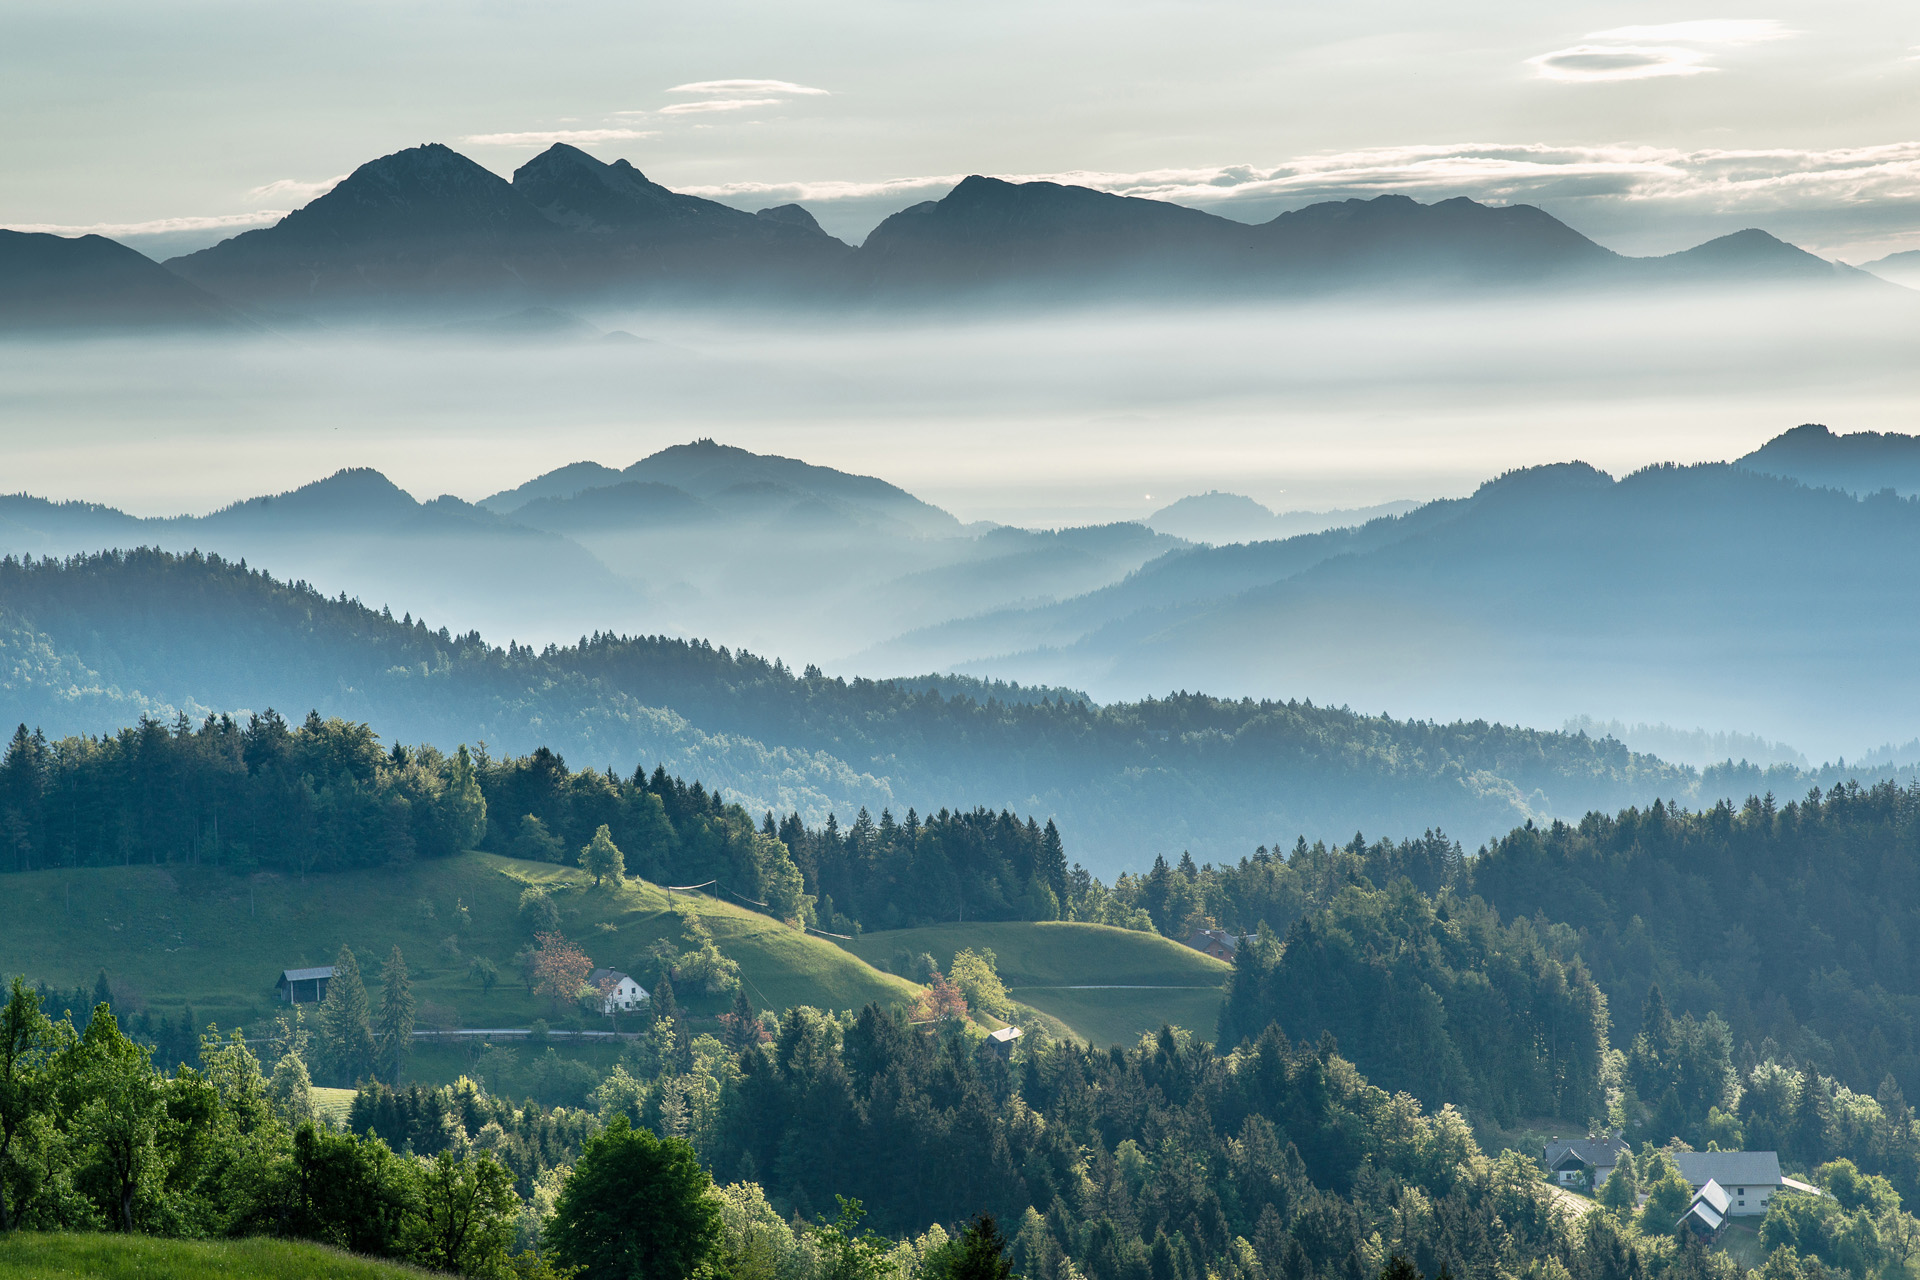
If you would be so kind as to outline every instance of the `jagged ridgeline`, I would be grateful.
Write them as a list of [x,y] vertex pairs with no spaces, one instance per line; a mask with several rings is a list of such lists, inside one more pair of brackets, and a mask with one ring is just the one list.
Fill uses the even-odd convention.
[[696,641],[600,635],[563,648],[492,647],[474,632],[459,637],[213,557],[134,550],[64,560],[0,560],[0,685],[12,718],[55,735],[114,732],[140,718],[301,708],[371,725],[388,741],[432,743],[443,751],[484,741],[498,757],[548,748],[570,761],[627,775],[644,763],[718,787],[753,813],[797,814],[815,824],[833,813],[930,811],[955,802],[1053,817],[1082,862],[1104,876],[1186,847],[1204,856],[1234,855],[1257,844],[1363,830],[1408,835],[1437,826],[1477,841],[1536,817],[1622,807],[1653,795],[1692,796],[1701,776],[1601,739],[1476,722],[1403,721],[1298,701],[1228,700],[1193,694],[1102,706],[1065,694],[1038,697],[962,679],[840,680]]

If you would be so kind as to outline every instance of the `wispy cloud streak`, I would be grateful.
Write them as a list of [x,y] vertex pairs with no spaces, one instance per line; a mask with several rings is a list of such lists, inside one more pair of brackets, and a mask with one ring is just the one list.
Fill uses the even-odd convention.
[[637,130],[629,128],[596,128],[586,129],[497,133],[465,136],[462,141],[469,145],[515,147],[552,145],[556,143],[587,144],[644,139],[657,136],[655,132]]

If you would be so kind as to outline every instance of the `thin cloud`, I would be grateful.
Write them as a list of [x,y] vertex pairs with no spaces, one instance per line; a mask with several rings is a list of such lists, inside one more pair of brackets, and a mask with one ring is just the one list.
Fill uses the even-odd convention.
[[515,147],[552,145],[558,143],[599,143],[643,139],[658,136],[656,132],[643,131],[626,128],[599,128],[595,129],[517,132],[473,135],[461,139],[465,143],[474,145]]
[[658,114],[665,116],[735,111],[762,107],[783,105],[783,99],[773,98],[751,99],[712,99],[670,104],[659,109]]
[[1641,46],[1584,44],[1539,55],[1528,60],[1541,78],[1565,82],[1593,82],[1624,81],[1676,76],[1689,76],[1714,72],[1718,69],[1704,64],[1708,54],[1701,50],[1675,46]]
[[1687,77],[1715,72],[1719,69],[1707,63],[1712,49],[1784,39],[1799,34],[1776,19],[1710,19],[1661,24],[1627,26],[1589,33],[1581,44],[1542,54],[1526,60],[1540,78],[1568,83],[1626,81],[1671,77]]
[[291,198],[295,203],[303,204],[329,191],[349,175],[342,174],[323,180],[305,182],[293,179],[282,179],[248,190],[247,197],[252,200],[266,200],[279,201]]
[[[1642,146],[1555,146],[1543,144],[1461,143],[1378,148],[1298,157],[1277,166],[1244,164],[1125,172],[1087,171],[990,175],[1014,182],[1050,181],[1123,195],[1214,207],[1258,200],[1307,201],[1406,193],[1430,200],[1460,195],[1486,200],[1605,196],[1640,201],[1692,202],[1720,210],[1765,210],[1920,200],[1920,140],[1854,148],[1690,151]],[[862,181],[823,180],[782,183],[737,183],[683,188],[690,193],[716,199],[827,202],[938,198],[964,176],[949,174]]]
[[779,80],[751,79],[723,79],[688,83],[668,88],[667,93],[739,95],[743,94],[828,95],[830,90]]
[[115,239],[145,235],[254,227],[271,224],[286,216],[289,210],[259,210],[239,214],[166,218],[132,223],[102,223],[79,225],[39,223],[7,223],[6,230],[69,236],[95,234]]

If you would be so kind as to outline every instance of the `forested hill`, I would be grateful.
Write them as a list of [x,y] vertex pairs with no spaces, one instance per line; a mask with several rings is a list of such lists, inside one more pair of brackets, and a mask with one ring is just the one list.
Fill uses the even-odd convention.
[[148,712],[163,716],[292,707],[371,723],[383,737],[451,746],[484,741],[499,755],[550,747],[577,765],[614,766],[621,774],[652,762],[707,781],[752,807],[808,817],[967,802],[1055,816],[1090,868],[1105,873],[1185,848],[1220,854],[1303,833],[1416,832],[1436,824],[1476,841],[1525,821],[1695,792],[1699,778],[1611,741],[1485,724],[1404,722],[1292,701],[1226,701],[1195,694],[1100,707],[1069,698],[1028,701],[941,694],[938,682],[842,682],[694,641],[594,638],[563,649],[492,648],[475,633],[457,637],[214,558],[143,550],[62,561],[0,561],[4,692],[13,717],[54,734],[112,731]]

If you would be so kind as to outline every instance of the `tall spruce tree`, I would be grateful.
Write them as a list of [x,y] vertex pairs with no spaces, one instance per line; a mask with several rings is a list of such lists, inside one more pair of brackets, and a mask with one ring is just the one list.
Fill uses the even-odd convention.
[[410,988],[410,975],[401,950],[396,943],[382,969],[383,992],[379,1024],[379,1069],[396,1086],[400,1083],[410,1052],[415,1018],[416,1004]]
[[333,1079],[350,1086],[368,1078],[374,1070],[376,1051],[370,1020],[369,1002],[359,967],[351,947],[343,944],[336,958],[334,975],[329,982],[327,995],[319,1008],[320,1040],[324,1068]]

